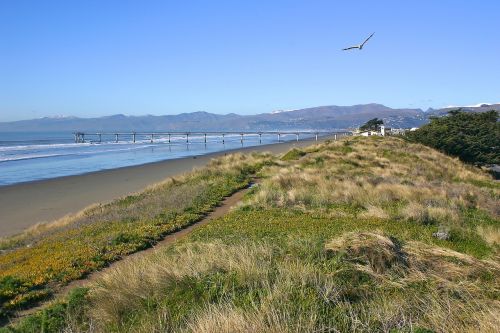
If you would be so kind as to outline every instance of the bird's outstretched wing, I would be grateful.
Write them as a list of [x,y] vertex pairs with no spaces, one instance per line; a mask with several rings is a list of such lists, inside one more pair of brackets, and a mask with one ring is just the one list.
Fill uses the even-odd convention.
[[359,49],[359,46],[353,46],[351,47],[350,47],[342,49],[343,51],[355,49]]
[[363,45],[375,34],[373,33],[361,44],[361,46],[365,46]]

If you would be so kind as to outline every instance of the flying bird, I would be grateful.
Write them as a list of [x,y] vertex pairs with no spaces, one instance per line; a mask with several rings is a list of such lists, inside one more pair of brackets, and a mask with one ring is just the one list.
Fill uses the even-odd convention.
[[355,46],[352,46],[347,48],[341,49],[344,51],[348,50],[357,49],[362,50],[362,49],[364,46],[368,41],[374,34],[373,32],[363,43]]

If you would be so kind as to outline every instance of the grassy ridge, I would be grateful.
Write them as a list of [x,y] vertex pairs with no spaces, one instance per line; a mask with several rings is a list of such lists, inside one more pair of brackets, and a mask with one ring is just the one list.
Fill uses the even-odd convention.
[[193,232],[190,236],[173,246],[149,256],[125,262],[103,276],[85,293],[80,291],[70,299],[30,318],[11,331],[64,330],[76,332],[314,332],[496,332],[500,327],[500,255],[499,186],[489,176],[431,149],[395,138],[350,138],[340,142],[332,142],[289,153],[268,163],[258,174],[264,179],[247,196],[239,208]]
[[198,220],[231,193],[247,185],[251,176],[267,157],[261,156],[252,156],[234,155],[228,158],[213,161],[208,167],[182,177],[168,180],[139,194],[126,197],[106,205],[93,207],[75,217],[37,228],[37,232],[29,232],[3,241],[4,252],[0,256],[0,318],[16,310],[30,305],[49,296],[57,286],[79,278],[108,264],[126,255],[151,246],[165,235]]

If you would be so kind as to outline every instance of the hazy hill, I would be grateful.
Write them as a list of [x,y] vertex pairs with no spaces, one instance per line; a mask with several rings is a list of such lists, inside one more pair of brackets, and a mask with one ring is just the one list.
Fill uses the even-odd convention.
[[[294,110],[243,116],[232,113],[224,115],[202,112],[184,113],[176,115],[152,116],[126,116],[121,114],[96,118],[86,118],[68,117],[46,118],[0,123],[0,131],[113,131],[117,130],[126,131],[206,130],[281,130],[304,129],[342,129],[356,127],[375,117],[382,118],[387,125],[394,127],[417,127],[428,122],[429,116],[437,116],[445,114],[451,109],[430,110],[426,111],[419,109],[393,109],[380,104],[364,104],[366,105],[343,106],[324,106]],[[476,107],[463,107],[467,111],[485,111],[493,109],[500,110],[500,104]]]
[[220,122],[228,121],[242,117],[234,114],[221,115],[204,112],[195,112],[176,115],[154,116],[150,115],[142,116],[127,116],[120,114],[96,118],[59,117],[55,118],[47,117],[39,119],[0,123],[0,131],[100,131],[116,130],[131,131],[140,131],[144,130],[151,131],[203,128],[203,124],[217,124]]
[[476,106],[449,107],[440,109],[428,109],[427,113],[432,115],[439,116],[443,115],[452,110],[454,110],[461,109],[462,111],[469,112],[484,112],[493,110],[500,111],[500,104],[489,104],[483,103],[485,104],[480,104]]

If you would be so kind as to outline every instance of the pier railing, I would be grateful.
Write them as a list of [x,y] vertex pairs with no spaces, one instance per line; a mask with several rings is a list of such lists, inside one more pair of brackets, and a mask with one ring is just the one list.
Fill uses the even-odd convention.
[[293,135],[296,137],[296,141],[299,141],[300,137],[305,138],[313,138],[317,141],[318,137],[331,136],[336,139],[346,136],[351,136],[353,132],[343,131],[334,132],[330,131],[225,131],[187,132],[172,131],[168,132],[75,132],[74,137],[75,143],[82,143],[90,141],[93,142],[102,142],[102,137],[112,137],[117,144],[122,138],[131,138],[133,143],[136,143],[138,137],[148,138],[152,144],[156,138],[160,138],[168,139],[169,144],[172,138],[176,138],[180,137],[184,138],[188,144],[191,137],[201,137],[207,144],[207,137],[211,137],[218,136],[224,144],[226,140],[226,136],[235,135],[239,135],[242,144],[245,137],[254,136],[258,136],[261,144],[263,136],[277,136],[279,142],[283,141],[281,137]]

